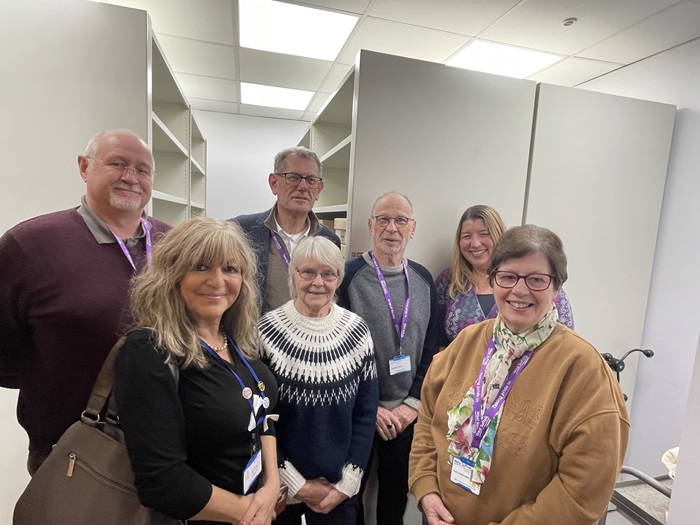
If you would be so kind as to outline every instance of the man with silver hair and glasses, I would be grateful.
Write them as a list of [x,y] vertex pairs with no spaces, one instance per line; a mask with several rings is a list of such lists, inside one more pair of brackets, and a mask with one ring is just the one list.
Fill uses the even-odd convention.
[[[376,523],[382,525],[402,525],[408,491],[408,463],[415,422],[420,404],[421,385],[437,348],[439,326],[436,293],[432,276],[425,267],[405,257],[405,250],[415,231],[416,224],[411,203],[405,195],[392,191],[379,197],[375,203],[368,221],[369,232],[373,241],[373,249],[346,263],[346,274],[338,290],[338,304],[362,317],[368,323],[374,344],[379,385],[379,406],[376,419],[373,452],[378,463],[378,487]],[[358,498],[360,504],[372,461],[371,456]],[[365,524],[361,507],[357,517],[357,524]]]
[[130,279],[147,264],[153,244],[170,228],[167,224],[146,215],[144,209],[151,196],[154,162],[150,147],[139,137],[128,129],[100,132],[89,140],[85,152],[76,158],[80,174],[87,187],[78,207],[34,217],[13,227],[0,238],[0,266],[4,270],[0,283],[0,387],[19,388],[18,419],[29,435],[28,471],[33,475],[64,431],[80,417],[105,357],[129,321],[126,317]]
[[256,279],[261,295],[261,313],[266,313],[279,307],[291,299],[287,280],[290,257],[299,242],[305,237],[320,235],[327,238],[340,248],[340,240],[334,232],[320,222],[312,210],[323,188],[322,167],[317,154],[302,147],[284,149],[276,155],[274,161],[274,171],[268,175],[268,183],[272,192],[276,197],[276,202],[271,209],[260,213],[239,216],[231,219],[239,224],[246,233],[257,258],[259,267]]

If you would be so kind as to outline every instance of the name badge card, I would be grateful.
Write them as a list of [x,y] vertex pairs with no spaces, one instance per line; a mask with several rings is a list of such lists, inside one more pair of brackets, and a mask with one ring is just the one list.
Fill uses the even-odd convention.
[[243,491],[244,495],[248,493],[253,483],[255,482],[262,471],[262,459],[261,452],[259,449],[249,461],[243,473]]
[[410,359],[408,355],[401,354],[393,358],[389,361],[390,375],[395,375],[411,371],[411,363]]
[[453,458],[450,480],[454,483],[466,490],[478,496],[480,492],[480,484],[476,483],[471,480],[474,464],[473,462],[464,458]]

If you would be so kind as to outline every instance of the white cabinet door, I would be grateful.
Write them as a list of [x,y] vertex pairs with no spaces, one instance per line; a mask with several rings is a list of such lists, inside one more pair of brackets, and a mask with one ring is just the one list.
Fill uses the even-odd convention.
[[[609,352],[619,357],[621,353],[640,346],[675,116],[675,106],[544,84],[539,84],[531,170],[525,222],[550,228],[562,238],[568,259],[569,280],[564,287],[571,300],[577,330],[601,352]],[[621,376],[632,384],[635,375],[633,368]],[[631,396],[633,390],[623,382],[623,391]]]
[[382,193],[393,190],[403,192],[412,200],[417,221],[415,237],[408,246],[407,255],[426,266],[435,275],[449,264],[457,221],[466,208],[475,204],[487,204],[495,207],[509,225],[519,224],[522,216],[535,97],[535,83],[465,70],[439,64],[362,51],[355,72],[355,105],[349,191],[350,250],[356,252],[372,247],[366,224],[374,201]]

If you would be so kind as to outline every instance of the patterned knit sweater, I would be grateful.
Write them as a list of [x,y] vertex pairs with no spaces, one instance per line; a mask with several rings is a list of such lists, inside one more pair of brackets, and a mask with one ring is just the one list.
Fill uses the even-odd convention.
[[259,327],[263,349],[262,359],[269,367],[279,383],[279,399],[275,409],[280,417],[276,424],[280,480],[289,487],[289,497],[293,497],[307,480],[323,477],[335,485],[336,489],[349,497],[357,494],[372,445],[378,401],[378,384],[372,341],[368,326],[359,316],[334,304],[329,315],[319,318],[303,317],[294,306],[292,300],[277,309],[269,312],[260,319]]

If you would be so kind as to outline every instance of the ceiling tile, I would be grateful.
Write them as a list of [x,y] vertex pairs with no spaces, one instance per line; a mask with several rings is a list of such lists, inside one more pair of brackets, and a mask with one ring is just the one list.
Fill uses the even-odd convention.
[[175,75],[187,98],[193,98],[208,99],[226,102],[238,102],[237,87],[238,83],[234,81],[203,76],[180,73],[176,73]]
[[209,43],[183,38],[164,35],[159,35],[158,39],[171,66],[174,71],[196,75],[201,75],[226,79],[236,79],[236,74],[234,47]]
[[[554,53],[570,55],[578,52],[641,20],[678,1],[673,0],[588,0],[584,2],[579,0],[529,0],[521,3],[478,36],[481,38]],[[570,17],[579,18],[575,24],[565,27],[561,21]]]
[[557,63],[543,71],[527,78],[530,80],[563,86],[572,87],[586,81],[607,73],[623,66],[623,64],[576,58],[567,58]]
[[255,116],[277,118],[292,120],[300,120],[304,112],[302,111],[279,108],[275,108],[264,106],[260,106],[241,104],[239,110],[240,114]]
[[331,93],[336,91],[339,87],[352,67],[347,65],[337,64],[333,66],[318,90],[325,93]]
[[443,62],[469,41],[469,37],[457,35],[400,23],[369,17],[358,22],[358,26],[338,58],[338,62],[348,65],[352,65],[359,50],[363,49],[406,57],[436,62]]
[[229,45],[234,45],[233,28],[233,16],[231,0],[128,0],[111,0],[107,3],[147,10],[151,17],[154,30],[158,33]]
[[316,115],[321,109],[328,99],[332,93],[317,92],[314,96],[306,109],[306,112],[311,114],[311,118],[315,117]]
[[379,18],[397,21],[418,26],[474,36],[483,30],[518,4],[520,0],[472,0],[468,2],[461,0],[443,0],[430,2],[423,0],[374,0],[368,11],[368,15]]
[[294,1],[280,0],[288,3],[313,7],[317,7],[325,9],[342,11],[357,14],[363,14],[367,8],[371,1],[372,0],[310,0]]
[[267,52],[253,49],[241,48],[239,54],[241,81],[304,90],[314,91],[318,89],[331,68],[332,62]]
[[583,57],[626,63],[630,63],[686,42],[700,36],[700,4],[688,2],[679,4],[653,16],[618,34],[578,54]]
[[217,101],[207,99],[189,98],[192,109],[210,111],[224,113],[230,113],[239,114],[239,104],[236,103]]

